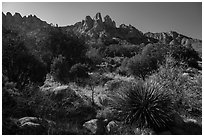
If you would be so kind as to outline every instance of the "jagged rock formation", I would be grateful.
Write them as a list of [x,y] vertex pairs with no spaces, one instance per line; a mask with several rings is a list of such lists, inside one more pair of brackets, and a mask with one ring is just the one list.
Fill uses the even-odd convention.
[[93,18],[93,20],[90,16],[86,16],[85,20],[82,20],[82,22],[78,22],[72,26],[68,27],[66,27],[67,33],[72,32],[78,35],[79,36],[83,36],[88,40],[92,39],[107,38],[111,39],[114,38],[118,38],[122,40],[125,40],[129,42],[131,41],[133,43],[141,43],[146,41],[145,37],[142,32],[138,30],[134,27],[131,25],[128,26],[124,24],[120,25],[117,29],[115,21],[113,21],[109,15],[106,15],[103,20],[101,16],[101,13],[97,13]]
[[[202,41],[200,40],[194,39],[178,33],[174,31],[158,33],[154,33],[150,32],[144,34],[133,26],[129,25],[122,24],[117,27],[115,21],[108,15],[105,16],[103,20],[101,13],[97,13],[93,18],[86,16],[85,19],[70,26],[59,27],[64,31],[69,34],[73,34],[84,38],[86,43],[91,43],[99,41],[109,40],[118,41],[124,41],[121,43],[132,44],[151,43],[155,43],[159,42],[160,43],[173,45],[180,44],[190,48],[193,47],[197,51],[201,53],[202,45]],[[46,31],[45,32],[41,31],[48,29],[46,28],[55,27],[50,24],[48,24],[44,21],[41,20],[35,16],[31,15],[22,17],[19,13],[16,13],[12,16],[11,12],[7,12],[6,15],[2,12],[2,26],[9,29],[17,31],[24,35],[29,37],[36,38],[40,41],[39,39],[44,38],[48,35]]]
[[19,13],[15,13],[12,17],[12,14],[9,12],[7,12],[6,15],[3,13],[2,14],[2,26],[8,29],[14,30],[25,34],[29,32],[38,30],[44,28],[49,27],[50,25],[46,23],[47,22],[41,20],[34,15],[35,16],[31,15],[22,17]]

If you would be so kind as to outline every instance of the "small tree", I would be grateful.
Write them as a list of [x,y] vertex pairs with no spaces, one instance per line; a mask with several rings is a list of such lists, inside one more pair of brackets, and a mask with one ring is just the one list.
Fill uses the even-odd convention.
[[128,64],[128,68],[131,74],[134,74],[132,75],[137,76],[143,79],[144,80],[146,76],[151,74],[152,72],[152,71],[156,70],[158,66],[157,65],[157,60],[154,58],[152,58],[147,56],[137,55],[133,57],[129,60]]

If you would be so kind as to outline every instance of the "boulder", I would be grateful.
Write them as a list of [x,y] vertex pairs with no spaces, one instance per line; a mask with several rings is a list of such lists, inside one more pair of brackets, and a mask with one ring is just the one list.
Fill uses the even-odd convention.
[[43,120],[41,118],[33,117],[22,117],[24,118],[20,118],[18,121],[18,125],[19,124],[21,128],[24,124],[29,122],[30,123],[39,123]]
[[89,121],[88,121],[83,124],[83,127],[88,130],[93,134],[98,135],[103,135],[107,134],[106,126],[107,124],[107,120],[101,119],[93,119]]
[[35,135],[38,134],[38,135],[41,134],[47,134],[47,129],[46,129],[47,127],[45,126],[48,126],[43,124],[43,120],[41,118],[33,117],[24,117],[19,119],[18,119],[17,123],[20,128],[20,132],[19,134]]
[[44,135],[49,134],[51,127],[55,126],[56,124],[55,122],[48,120],[40,118],[34,117],[24,117],[19,119],[18,119],[16,123],[19,128],[19,134],[32,135]]
[[106,127],[109,134],[113,134],[117,131],[118,127],[118,124],[114,121],[110,121]]

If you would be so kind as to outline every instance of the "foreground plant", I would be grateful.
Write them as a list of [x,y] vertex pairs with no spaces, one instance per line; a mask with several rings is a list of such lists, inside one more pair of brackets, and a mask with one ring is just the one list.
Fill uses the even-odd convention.
[[172,121],[171,117],[170,117],[173,112],[172,102],[170,96],[164,91],[162,91],[162,87],[153,82],[148,83],[144,83],[140,82],[130,87],[125,87],[112,96],[112,102],[110,105],[112,109],[117,110],[117,118],[123,121],[127,124],[131,124],[133,127],[137,127],[142,129],[146,128],[150,128],[157,132],[160,131],[167,129],[169,125],[170,125]]

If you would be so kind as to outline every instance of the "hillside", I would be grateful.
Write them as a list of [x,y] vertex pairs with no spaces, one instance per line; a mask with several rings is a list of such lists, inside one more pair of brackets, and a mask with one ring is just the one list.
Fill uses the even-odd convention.
[[194,39],[174,31],[157,33],[143,33],[134,26],[122,24],[117,27],[115,21],[107,14],[103,19],[100,13],[96,13],[95,17],[86,16],[85,19],[72,25],[62,27],[53,25],[43,21],[34,15],[25,16],[23,17],[18,13],[13,14],[9,13],[2,13],[2,116],[2,134],[23,135],[68,135],[73,134],[84,135],[159,135],[163,134],[168,135],[193,135],[202,134],[202,41]]

